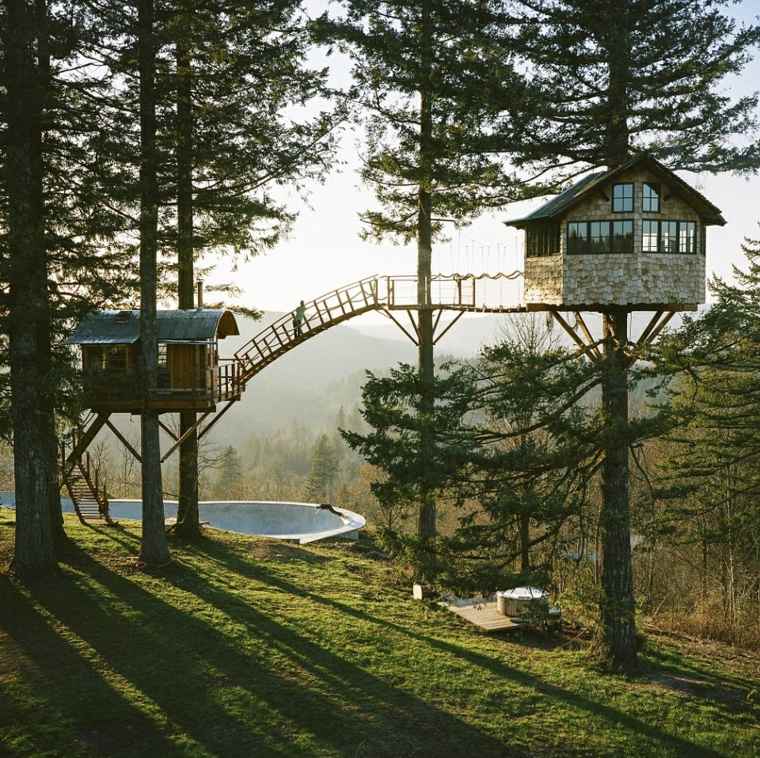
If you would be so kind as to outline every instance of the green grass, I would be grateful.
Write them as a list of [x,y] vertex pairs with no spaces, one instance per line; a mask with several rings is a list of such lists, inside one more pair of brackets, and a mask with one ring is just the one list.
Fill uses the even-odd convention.
[[[301,547],[214,532],[194,546],[172,545],[174,564],[159,574],[147,574],[136,567],[137,526],[85,528],[67,519],[71,543],[57,579],[26,587],[0,574],[0,754],[62,756],[416,756],[735,756],[760,754],[760,678],[757,659],[710,645],[688,652],[682,641],[661,637],[648,639],[645,674],[636,679],[602,675],[589,666],[584,652],[540,637],[485,636],[443,609],[413,601],[407,588],[396,583],[393,570],[364,541],[319,547]],[[12,548],[12,512],[0,509],[0,561],[6,566]]]

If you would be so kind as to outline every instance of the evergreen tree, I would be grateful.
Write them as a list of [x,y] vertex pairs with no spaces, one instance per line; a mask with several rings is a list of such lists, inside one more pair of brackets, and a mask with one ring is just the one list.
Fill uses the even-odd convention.
[[[303,105],[328,94],[325,71],[306,67],[308,36],[300,0],[267,0],[259,2],[174,2],[166,33],[168,49],[174,49],[174,75],[165,77],[167,96],[176,102],[176,109],[167,108],[164,136],[165,150],[171,157],[163,168],[169,212],[176,198],[176,234],[165,228],[167,266],[176,244],[178,297],[180,308],[194,308],[194,259],[204,253],[226,251],[253,256],[275,246],[295,216],[275,198],[274,188],[298,186],[306,179],[320,178],[332,153],[334,128],[342,114],[324,112],[309,120],[297,120],[285,113],[295,105]],[[196,535],[199,529],[197,495],[197,436],[192,433],[180,448],[179,502],[177,532],[186,536]],[[195,413],[180,414],[180,435],[194,426]]]
[[[153,0],[138,0],[136,30],[139,68],[140,104],[140,359],[143,395],[146,405],[154,399],[157,386],[158,328],[156,307],[159,191],[157,178],[158,156],[156,148],[156,109],[155,86],[156,57]],[[141,413],[142,503],[142,527],[141,558],[147,565],[161,565],[169,559],[166,536],[162,486],[159,419],[157,410],[147,407]]]
[[[527,94],[524,127],[512,133],[519,167],[566,177],[594,166],[618,167],[637,150],[646,149],[674,168],[713,171],[752,171],[760,165],[759,145],[751,138],[757,128],[756,95],[733,101],[720,90],[727,75],[741,71],[760,36],[760,26],[739,27],[721,11],[728,4],[721,0],[520,0],[519,30],[504,54],[517,52],[533,65],[534,78]],[[625,354],[629,312],[624,308],[610,308],[603,314],[605,329],[602,400],[607,429],[601,473],[603,503],[600,518],[604,559],[601,607],[607,661],[616,669],[635,669],[636,663],[633,582],[630,544],[629,443],[633,437],[628,416],[628,360]]]
[[239,455],[236,449],[231,446],[227,446],[222,454],[219,464],[219,471],[215,488],[215,497],[236,500],[243,499],[243,482],[242,467]]
[[4,295],[7,316],[16,497],[16,533],[14,565],[19,576],[28,577],[49,573],[55,568],[54,527],[50,509],[57,490],[57,473],[54,466],[57,451],[50,382],[51,357],[50,340],[51,325],[44,215],[42,137],[48,82],[46,62],[47,32],[46,3],[31,4],[25,0],[7,0],[3,20],[5,111],[7,122],[5,172],[7,212],[7,252],[3,260],[3,280],[9,286]]
[[[423,419],[431,416],[434,400],[433,323],[430,292],[433,241],[441,236],[444,223],[464,224],[487,208],[498,207],[519,197],[508,170],[504,144],[494,138],[499,129],[493,103],[508,101],[517,80],[509,60],[498,54],[498,41],[504,36],[500,2],[465,0],[390,0],[386,2],[344,0],[345,18],[322,18],[316,28],[323,39],[335,40],[353,55],[355,86],[351,93],[361,107],[367,135],[361,177],[374,188],[380,207],[363,213],[367,238],[416,241],[419,351]],[[436,530],[436,508],[431,486],[425,486],[425,466],[419,467],[424,483],[419,491],[419,535],[432,538]],[[417,454],[422,461],[432,457],[432,431],[423,430]]]
[[337,453],[334,446],[326,434],[322,434],[318,439],[314,448],[309,476],[306,484],[305,495],[309,501],[318,502],[329,502],[334,494],[334,487],[337,479],[339,466]]

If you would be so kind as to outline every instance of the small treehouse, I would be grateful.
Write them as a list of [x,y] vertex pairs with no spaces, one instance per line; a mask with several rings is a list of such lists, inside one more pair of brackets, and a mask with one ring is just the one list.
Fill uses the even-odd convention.
[[139,365],[140,349],[140,311],[96,311],[83,319],[67,342],[81,346],[85,406],[99,413],[141,412],[145,407],[168,413],[185,410],[214,411],[217,402],[239,399],[243,389],[238,362],[233,359],[219,359],[218,340],[240,333],[234,316],[229,310],[200,308],[192,310],[158,310],[158,378],[156,392],[147,399],[143,397]]
[[604,310],[614,306],[632,310],[695,310],[698,304],[705,302],[706,250],[706,227],[726,223],[719,209],[672,171],[649,155],[641,154],[614,168],[586,176],[524,218],[505,222],[509,226],[525,230],[524,302],[529,310]]

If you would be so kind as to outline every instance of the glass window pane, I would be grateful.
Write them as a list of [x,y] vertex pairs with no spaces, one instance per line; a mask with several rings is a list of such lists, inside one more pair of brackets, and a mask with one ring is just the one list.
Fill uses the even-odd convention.
[[695,222],[680,222],[680,251],[683,253],[692,254],[696,254],[696,226]]
[[660,251],[667,253],[679,253],[678,236],[678,223],[674,221],[663,221],[661,224],[661,238]]
[[648,183],[644,183],[643,187],[642,204],[642,212],[660,212],[660,202],[659,185]]
[[628,253],[633,251],[633,221],[613,221],[612,251],[618,253]]
[[632,183],[622,183],[613,185],[613,190],[612,209],[616,212],[633,212],[634,186]]
[[644,220],[642,223],[642,250],[645,252],[658,252],[658,228],[659,222],[657,221]]
[[571,222],[567,224],[568,246],[568,253],[573,254],[584,254],[588,252],[588,224],[585,222]]
[[592,222],[589,224],[590,228],[590,252],[595,253],[605,253],[610,252],[610,222],[604,221],[602,222]]

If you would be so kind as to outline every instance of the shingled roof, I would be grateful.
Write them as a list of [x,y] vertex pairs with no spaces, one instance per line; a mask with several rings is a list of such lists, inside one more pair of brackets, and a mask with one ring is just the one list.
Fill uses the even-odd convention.
[[720,210],[703,195],[679,177],[671,170],[647,153],[640,153],[617,167],[587,175],[525,217],[504,222],[508,226],[523,228],[533,222],[552,219],[561,215],[582,199],[586,194],[622,173],[639,164],[644,164],[681,194],[701,214],[706,225],[726,225],[725,221]]
[[[161,310],[157,312],[158,330],[158,340],[162,342],[193,342],[220,339],[230,335],[238,335],[239,331],[234,316],[230,311],[222,309],[195,309],[191,310]],[[133,344],[139,340],[140,310],[107,310],[94,312],[85,316],[67,341],[70,344]]]

